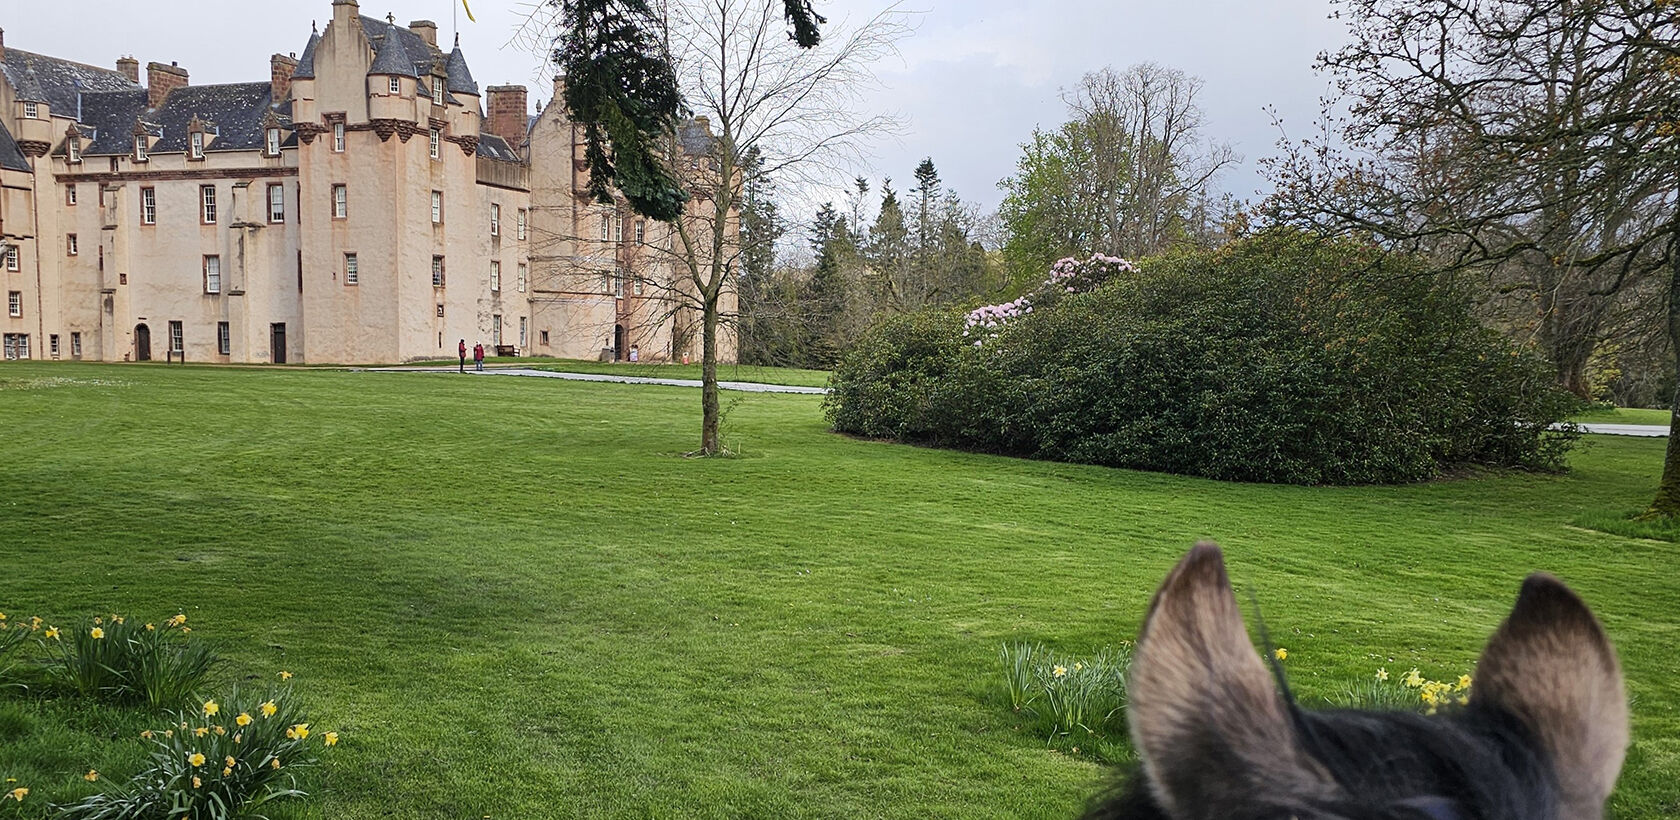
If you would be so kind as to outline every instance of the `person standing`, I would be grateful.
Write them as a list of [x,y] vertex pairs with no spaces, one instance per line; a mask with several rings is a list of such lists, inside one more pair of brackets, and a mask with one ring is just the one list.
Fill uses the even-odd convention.
[[476,343],[473,350],[476,372],[483,372],[483,363],[485,356],[485,350],[482,343]]
[[458,347],[458,351],[460,363],[460,372],[464,374],[465,370],[465,364],[467,353],[467,347],[463,338],[459,342]]

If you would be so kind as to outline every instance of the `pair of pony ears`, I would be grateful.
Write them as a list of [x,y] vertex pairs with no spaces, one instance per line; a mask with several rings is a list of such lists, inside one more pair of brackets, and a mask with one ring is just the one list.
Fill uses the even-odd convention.
[[[1327,771],[1307,753],[1296,737],[1297,729],[1267,667],[1250,642],[1219,548],[1211,543],[1198,544],[1169,574],[1150,604],[1131,668],[1129,723],[1152,793],[1172,817],[1214,816],[1202,810],[1223,789],[1262,787],[1280,794],[1334,798],[1337,787]],[[1537,573],[1526,578],[1511,612],[1486,645],[1476,667],[1475,701],[1499,707],[1524,723],[1551,762],[1559,781],[1562,817],[1597,819],[1618,775],[1629,739],[1627,698],[1616,654],[1599,622],[1576,594],[1555,577]]]

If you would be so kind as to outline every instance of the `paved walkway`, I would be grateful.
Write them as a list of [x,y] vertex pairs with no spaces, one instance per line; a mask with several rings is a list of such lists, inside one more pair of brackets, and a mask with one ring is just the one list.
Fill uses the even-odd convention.
[[[658,385],[701,388],[701,381],[697,379],[678,379],[630,376],[611,374],[591,374],[542,370],[512,367],[490,367],[480,373],[468,368],[468,375],[502,375],[553,378],[584,381]],[[827,395],[827,388],[729,381],[719,381],[718,388],[747,392]],[[458,368],[442,367],[392,367],[369,369],[380,372],[420,372],[457,373]]]
[[[552,371],[513,367],[491,367],[481,373],[468,369],[469,375],[500,375],[554,378],[585,381],[689,387],[701,387],[701,381],[694,379],[675,379],[604,374],[592,374]],[[1595,423],[1587,423],[1579,425],[1586,433],[1646,437],[1666,437],[1670,430],[1666,426]],[[826,388],[729,381],[719,381],[720,389],[749,392],[824,395],[828,392]],[[370,368],[380,372],[419,372],[456,373],[458,368],[429,366],[425,367],[404,367]]]

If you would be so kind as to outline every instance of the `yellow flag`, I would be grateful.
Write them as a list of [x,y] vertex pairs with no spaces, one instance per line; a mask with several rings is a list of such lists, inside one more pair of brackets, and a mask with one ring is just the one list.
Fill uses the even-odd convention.
[[477,22],[471,11],[467,3],[467,0],[461,0],[463,6],[470,21]]

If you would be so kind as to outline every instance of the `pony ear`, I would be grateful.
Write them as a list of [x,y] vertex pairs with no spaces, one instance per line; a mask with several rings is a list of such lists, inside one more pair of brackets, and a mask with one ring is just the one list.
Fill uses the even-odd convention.
[[1629,719],[1626,693],[1616,654],[1599,622],[1576,594],[1553,576],[1537,573],[1526,578],[1512,612],[1489,641],[1478,662],[1473,699],[1511,712],[1529,728],[1549,758],[1559,780],[1564,817],[1598,819],[1619,774],[1629,740]]
[[1302,749],[1288,708],[1250,642],[1217,545],[1202,542],[1173,569],[1153,599],[1140,635],[1128,679],[1130,731],[1152,794],[1170,817],[1187,819],[1231,817],[1272,800],[1293,802],[1336,794],[1331,776]]

